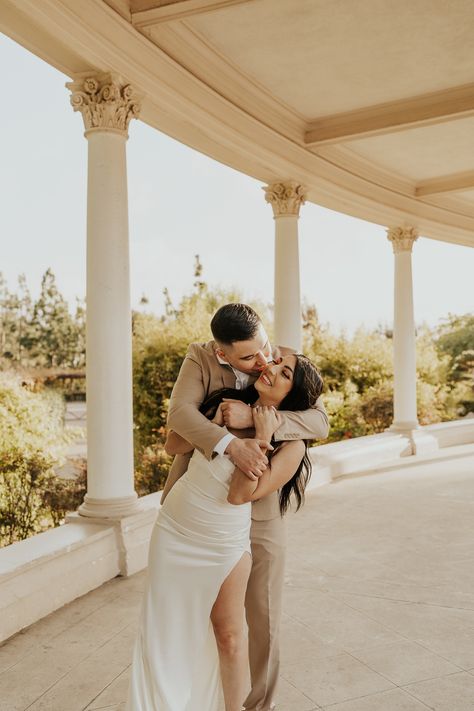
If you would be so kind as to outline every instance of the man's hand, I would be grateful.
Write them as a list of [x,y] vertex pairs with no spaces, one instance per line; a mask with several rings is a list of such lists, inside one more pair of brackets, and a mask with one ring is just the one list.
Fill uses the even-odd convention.
[[262,440],[252,439],[242,439],[234,438],[228,445],[225,451],[230,457],[232,462],[245,474],[253,481],[257,480],[263,473],[266,469],[268,465],[268,459],[262,450],[273,449],[270,443]]
[[238,400],[223,398],[223,401],[220,406],[224,420],[225,426],[235,429],[245,429],[253,427],[253,422],[252,409],[249,405]]

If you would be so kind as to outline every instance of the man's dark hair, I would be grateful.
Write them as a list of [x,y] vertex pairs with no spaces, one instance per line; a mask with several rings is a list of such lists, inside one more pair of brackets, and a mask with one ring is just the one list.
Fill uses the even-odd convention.
[[261,322],[259,316],[250,306],[240,303],[229,303],[218,309],[211,321],[211,329],[214,339],[219,343],[226,345],[230,345],[237,341],[244,341],[252,339],[255,335]]

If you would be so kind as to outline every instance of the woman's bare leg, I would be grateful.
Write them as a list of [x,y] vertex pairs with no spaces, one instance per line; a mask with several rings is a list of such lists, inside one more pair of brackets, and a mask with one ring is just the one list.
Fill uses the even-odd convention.
[[248,653],[246,640],[244,634],[244,605],[246,589],[251,567],[251,555],[245,553],[223,583],[211,613],[211,619],[213,626],[219,654],[221,675],[226,711],[240,711],[247,692],[246,684],[248,676]]

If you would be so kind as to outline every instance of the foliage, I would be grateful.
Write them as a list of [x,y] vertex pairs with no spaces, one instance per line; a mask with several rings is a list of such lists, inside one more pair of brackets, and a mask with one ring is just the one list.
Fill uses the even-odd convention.
[[[0,357],[10,368],[31,367],[35,380],[19,380],[0,373],[0,533],[6,540],[15,540],[62,520],[65,511],[76,508],[85,491],[85,471],[75,480],[58,480],[53,470],[67,441],[62,424],[64,402],[60,394],[44,389],[38,394],[39,373],[50,368],[69,369],[78,376],[85,363],[85,307],[80,301],[73,316],[59,291],[53,273],[49,270],[44,274],[38,299],[31,298],[24,276],[19,277],[17,294],[10,291],[0,274]],[[228,301],[242,301],[242,295],[235,289],[209,288],[203,277],[202,263],[195,256],[193,288],[176,306],[165,288],[165,314],[159,317],[146,311],[148,301],[145,295],[141,299],[141,310],[132,314],[135,460],[135,483],[140,496],[155,491],[163,485],[171,460],[163,450],[169,397],[189,343],[211,339],[209,322],[216,309]],[[329,441],[375,433],[385,430],[393,420],[392,331],[380,328],[374,331],[360,329],[350,338],[345,333],[336,334],[321,324],[314,306],[306,303],[303,309],[304,352],[311,357],[321,370],[325,381],[324,401],[329,414],[331,426]],[[421,425],[461,417],[474,410],[474,314],[450,315],[435,329],[419,328],[417,335],[417,383],[418,415]],[[263,303],[251,303],[261,316],[272,339],[272,309]],[[74,388],[82,388],[82,380]]]
[[440,325],[437,329],[437,338],[436,345],[439,350],[449,355],[453,361],[464,352],[474,350],[474,314],[467,314],[458,316],[450,314]]
[[173,459],[164,450],[162,444],[158,443],[154,443],[139,450],[136,464],[135,481],[135,488],[139,496],[141,496],[161,490],[164,485]]
[[54,472],[54,467],[59,464],[65,447],[74,435],[65,431],[62,424],[64,405],[63,400],[58,393],[50,392],[37,393],[30,390],[18,377],[3,373],[0,377],[0,546],[19,540],[59,522],[59,516],[51,508],[52,497],[62,486],[63,494],[67,488],[74,489],[79,485],[74,481],[61,485]]
[[45,512],[42,497],[43,491],[47,490],[54,477],[52,466],[54,460],[40,451],[26,450],[17,446],[0,448],[0,544],[5,545],[27,537],[42,530],[44,523]]
[[73,479],[67,479],[56,476],[52,477],[47,488],[42,492],[42,502],[50,517],[54,526],[59,526],[62,522],[68,512],[74,511],[82,504],[87,488],[87,478],[86,465],[85,461],[81,460],[76,463],[78,474]]
[[36,301],[32,300],[24,275],[20,275],[18,282],[18,293],[10,292],[2,275],[0,273],[0,357],[17,366],[81,368],[85,363],[85,308],[83,303],[78,300],[74,316],[70,314],[67,302],[59,292],[53,272],[48,268],[42,279],[40,295]]
[[447,380],[450,390],[451,409],[456,410],[456,416],[462,416],[470,412],[474,412],[474,314],[466,314],[458,316],[450,314],[440,325],[435,332],[435,344],[438,352],[445,355],[448,362],[448,371]]

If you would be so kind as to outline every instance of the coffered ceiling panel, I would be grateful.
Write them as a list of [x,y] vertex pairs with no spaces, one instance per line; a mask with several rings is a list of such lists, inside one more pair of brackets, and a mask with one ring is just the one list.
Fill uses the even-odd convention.
[[469,0],[331,0],[255,0],[248,3],[228,7],[189,18],[186,22],[243,71],[307,119],[357,109],[371,105],[431,92],[474,81],[474,2]]

